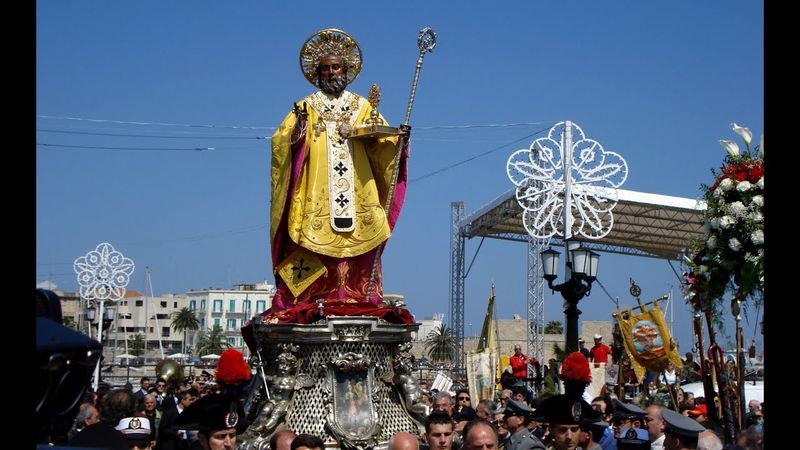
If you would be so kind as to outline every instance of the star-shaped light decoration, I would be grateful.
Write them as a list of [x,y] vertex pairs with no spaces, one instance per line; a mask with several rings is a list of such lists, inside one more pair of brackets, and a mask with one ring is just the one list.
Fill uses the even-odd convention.
[[[627,178],[627,163],[619,154],[605,150],[599,142],[585,137],[582,129],[570,121],[571,139],[567,140],[567,122],[559,122],[550,129],[547,136],[536,139],[528,149],[518,150],[509,157],[507,164],[507,174],[516,187],[516,199],[524,211],[523,223],[530,236],[544,239],[559,235],[564,238],[580,235],[592,239],[598,239],[608,234],[613,226],[612,209],[616,206],[618,199],[617,190]],[[572,225],[565,236],[563,211],[565,189],[568,182],[570,191],[570,210]],[[570,158],[565,161],[565,152]]]
[[101,300],[118,299],[123,297],[128,283],[135,267],[133,261],[114,249],[110,243],[101,243],[92,251],[74,260],[74,269],[77,275],[77,280],[80,286],[80,294],[82,298]]

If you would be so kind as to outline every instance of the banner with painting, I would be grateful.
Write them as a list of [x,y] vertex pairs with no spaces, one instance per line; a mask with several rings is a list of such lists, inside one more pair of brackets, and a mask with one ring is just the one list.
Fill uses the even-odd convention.
[[[498,358],[495,352],[489,349],[479,352],[470,352],[466,354],[466,367],[467,377],[470,393],[470,397],[474,399],[492,399],[495,397],[495,377]],[[476,400],[474,404],[478,404]]]
[[677,350],[677,346],[672,338],[665,321],[663,313],[659,307],[658,302],[654,302],[652,310],[648,310],[645,304],[641,306],[641,312],[637,315],[630,309],[617,314],[617,320],[623,336],[625,349],[638,380],[642,380],[646,369],[654,372],[662,372],[670,360],[678,368],[683,365]]

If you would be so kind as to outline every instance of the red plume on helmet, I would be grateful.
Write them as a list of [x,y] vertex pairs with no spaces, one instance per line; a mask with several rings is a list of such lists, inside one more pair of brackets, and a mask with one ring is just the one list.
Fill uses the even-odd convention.
[[571,353],[563,360],[561,370],[561,378],[564,383],[564,394],[571,399],[577,399],[582,396],[586,386],[591,382],[591,373],[588,360],[582,353],[578,352]]
[[240,351],[233,349],[227,349],[222,354],[218,363],[215,374],[216,381],[223,387],[233,387],[242,382],[250,380],[251,376],[250,370],[244,359],[243,355]]
[[561,375],[561,379],[565,381],[569,380],[580,381],[587,383],[591,383],[591,374],[587,358],[581,352],[572,352],[562,361]]

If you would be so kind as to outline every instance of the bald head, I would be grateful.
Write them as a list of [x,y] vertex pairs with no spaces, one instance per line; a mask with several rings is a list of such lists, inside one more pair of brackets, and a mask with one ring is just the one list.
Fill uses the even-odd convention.
[[476,419],[467,424],[463,431],[464,437],[464,441],[463,450],[496,450],[498,446],[498,433],[496,428],[492,426],[490,422],[482,419]]
[[698,437],[697,450],[723,450],[723,444],[719,437],[711,430],[707,430],[699,433]]
[[290,450],[292,441],[296,438],[296,433],[290,430],[286,429],[282,429],[273,434],[270,440],[270,450]]
[[406,432],[398,432],[393,435],[389,441],[388,446],[388,450],[419,450],[419,442],[416,436],[410,433]]

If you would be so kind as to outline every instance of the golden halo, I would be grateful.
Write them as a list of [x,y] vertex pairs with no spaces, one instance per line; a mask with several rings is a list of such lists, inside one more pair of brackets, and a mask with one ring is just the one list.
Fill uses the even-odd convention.
[[341,30],[331,28],[319,31],[308,38],[302,46],[299,59],[301,70],[308,81],[316,87],[316,69],[321,57],[328,55],[337,55],[347,62],[348,66],[347,77],[348,84],[352,83],[360,73],[363,62],[361,49],[357,42],[347,33]]

